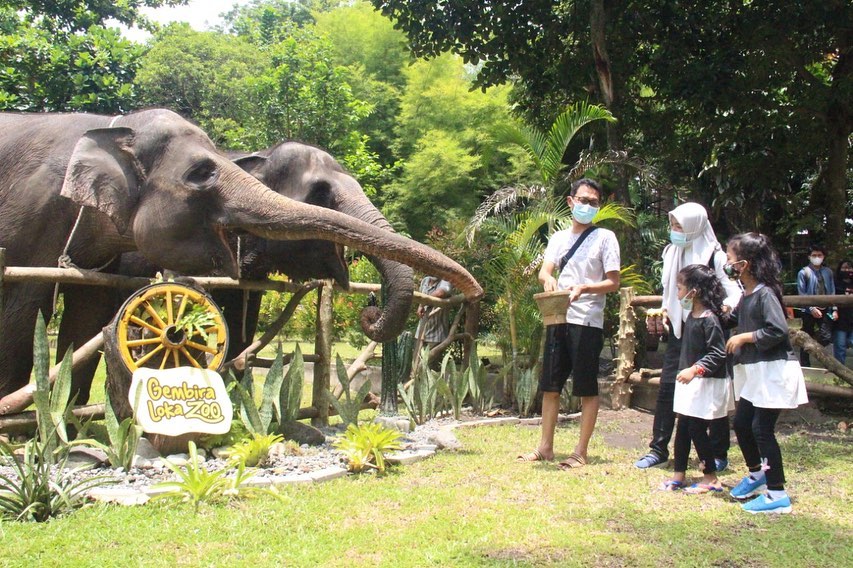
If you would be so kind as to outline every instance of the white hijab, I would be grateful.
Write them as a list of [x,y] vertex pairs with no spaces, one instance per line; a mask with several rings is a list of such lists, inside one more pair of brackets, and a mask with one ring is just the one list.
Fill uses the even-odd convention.
[[662,308],[666,309],[674,335],[680,339],[682,332],[682,325],[688,315],[682,308],[677,295],[677,275],[682,268],[694,264],[708,265],[712,255],[722,248],[716,237],[704,207],[697,203],[687,202],[669,212],[669,216],[674,219],[681,225],[688,240],[687,246],[682,248],[671,244],[664,249],[662,274],[663,296]]

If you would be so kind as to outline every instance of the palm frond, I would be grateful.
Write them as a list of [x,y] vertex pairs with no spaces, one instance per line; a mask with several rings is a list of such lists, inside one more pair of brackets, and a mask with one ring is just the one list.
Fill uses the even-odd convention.
[[641,186],[656,186],[658,182],[656,168],[638,157],[629,155],[627,151],[617,151],[611,150],[599,153],[583,151],[575,165],[563,176],[568,180],[573,180],[582,177],[588,171],[604,165],[615,165],[629,167],[635,171]]
[[557,117],[553,123],[547,138],[547,148],[541,159],[542,166],[541,171],[544,182],[548,183],[555,178],[563,166],[562,159],[568,145],[582,127],[597,120],[606,120],[610,122],[616,121],[615,117],[605,108],[597,105],[593,105],[586,102],[578,102],[570,106]]
[[539,200],[547,197],[548,191],[546,187],[539,185],[521,185],[517,186],[507,186],[499,189],[483,201],[474,214],[465,229],[466,241],[470,247],[474,238],[486,219],[491,216],[500,215],[512,210],[522,199]]
[[632,209],[620,204],[612,202],[609,202],[602,205],[594,220],[596,224],[602,223],[606,224],[607,222],[611,221],[626,225],[629,227],[636,227],[636,215]]

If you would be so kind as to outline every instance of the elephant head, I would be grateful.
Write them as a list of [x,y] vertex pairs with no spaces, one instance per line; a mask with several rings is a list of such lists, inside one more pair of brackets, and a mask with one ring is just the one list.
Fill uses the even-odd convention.
[[238,262],[227,238],[226,231],[245,232],[271,240],[320,239],[351,247],[371,255],[406,264],[448,280],[470,299],[480,298],[482,290],[474,278],[456,262],[426,246],[341,212],[293,200],[276,193],[218,152],[204,132],[170,111],[152,110],[121,117],[108,127],[88,129],[78,140],[68,163],[61,194],[82,205],[94,208],[108,215],[115,227],[118,239],[129,237],[144,256],[157,265],[190,274],[215,273],[238,277]]
[[[392,231],[391,226],[366,196],[359,183],[329,154],[318,148],[295,142],[285,142],[271,148],[249,155],[231,155],[235,162],[275,192],[297,201],[335,210],[387,231]],[[334,278],[344,289],[348,287],[348,272],[341,245],[327,241],[256,241],[244,253],[250,260],[241,264],[244,273],[259,277],[271,271],[280,271],[296,279],[315,278]],[[366,335],[374,341],[382,342],[396,337],[404,328],[411,308],[414,286],[412,269],[404,264],[369,254],[370,261],[377,267],[386,285],[384,309],[368,306],[362,310],[361,325]]]

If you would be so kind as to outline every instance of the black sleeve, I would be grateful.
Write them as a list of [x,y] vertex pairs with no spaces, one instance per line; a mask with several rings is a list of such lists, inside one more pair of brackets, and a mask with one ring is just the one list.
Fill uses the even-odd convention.
[[761,325],[753,334],[756,348],[760,351],[770,349],[784,341],[788,334],[788,327],[784,312],[781,305],[773,292],[768,289],[764,289],[758,305],[761,311],[760,315],[762,319]]
[[704,351],[705,353],[696,363],[705,369],[707,377],[713,375],[724,366],[726,361],[725,342],[722,327],[719,321],[716,317],[704,317],[702,323],[702,329],[704,334],[705,344]]

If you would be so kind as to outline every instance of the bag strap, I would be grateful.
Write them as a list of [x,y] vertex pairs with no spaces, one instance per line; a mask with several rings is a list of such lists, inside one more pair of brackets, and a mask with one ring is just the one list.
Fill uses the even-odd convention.
[[587,237],[599,227],[594,226],[590,226],[581,234],[577,240],[565,255],[560,260],[558,264],[558,273],[561,273],[564,267]]

